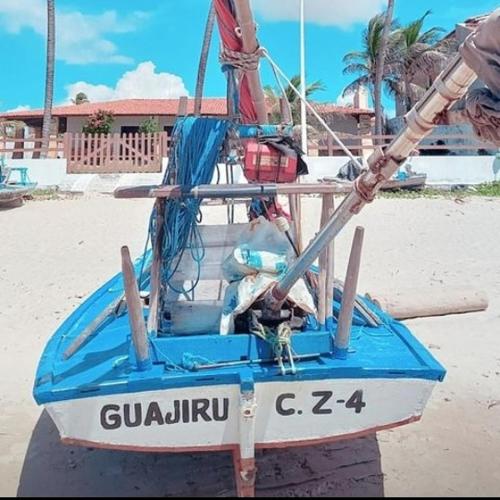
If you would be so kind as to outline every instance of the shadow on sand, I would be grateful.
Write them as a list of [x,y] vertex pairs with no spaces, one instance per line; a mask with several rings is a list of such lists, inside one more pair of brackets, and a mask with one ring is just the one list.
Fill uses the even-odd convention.
[[[230,453],[166,454],[119,452],[67,446],[60,443],[58,432],[48,414],[44,410],[34,430],[24,462],[17,494],[21,496],[72,496],[203,496],[235,496],[232,462]],[[334,444],[304,448],[259,451],[257,455],[258,474],[256,495],[262,496],[384,496],[383,477],[378,443],[375,435]]]
[[9,201],[4,201],[0,200],[0,212],[5,211],[14,210],[12,209],[18,208],[24,205],[24,200],[22,199],[17,199]]

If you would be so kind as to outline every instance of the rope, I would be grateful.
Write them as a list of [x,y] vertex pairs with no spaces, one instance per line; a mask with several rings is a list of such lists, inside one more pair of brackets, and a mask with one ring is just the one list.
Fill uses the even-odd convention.
[[[175,292],[183,294],[193,292],[200,280],[201,263],[206,254],[198,225],[202,219],[200,210],[201,200],[191,198],[166,200],[162,247],[162,286],[167,286]],[[210,184],[213,178],[220,153],[230,125],[228,121],[209,118],[186,117],[177,121],[173,133],[173,144],[163,184],[180,184],[183,190],[189,191],[193,187],[202,184]],[[189,290],[178,290],[173,279],[187,250],[196,265],[196,277]],[[153,211],[150,224],[153,243],[157,237],[157,213]]]
[[337,143],[351,160],[362,170],[364,170],[364,168],[358,160],[349,150],[334,131],[332,130],[321,116],[308,101],[303,99],[301,92],[295,87],[291,81],[271,57],[266,49],[261,49],[263,57],[265,57],[271,65],[286,82],[292,90],[306,106],[309,110],[318,120],[328,133]]
[[292,374],[296,374],[297,371],[295,365],[291,345],[292,329],[288,323],[282,323],[274,330],[261,324],[260,322],[255,322],[251,328],[251,332],[269,343],[278,362],[282,375],[286,375],[287,371],[283,362],[283,353],[285,350],[290,363],[290,370]]
[[228,65],[236,69],[246,72],[254,71],[258,70],[260,59],[264,53],[263,49],[259,46],[253,53],[246,53],[229,49],[230,48],[224,46],[221,50],[219,58],[222,65]]

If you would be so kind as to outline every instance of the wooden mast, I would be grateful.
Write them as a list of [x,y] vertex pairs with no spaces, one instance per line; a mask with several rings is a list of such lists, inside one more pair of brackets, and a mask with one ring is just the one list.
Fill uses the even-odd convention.
[[[256,27],[252,12],[250,7],[249,0],[234,0],[236,15],[241,33],[242,44],[244,53],[251,54],[255,53],[259,47],[256,35]],[[259,124],[268,124],[268,119],[265,98],[260,76],[259,70],[246,72],[248,80],[251,94],[256,110]]]

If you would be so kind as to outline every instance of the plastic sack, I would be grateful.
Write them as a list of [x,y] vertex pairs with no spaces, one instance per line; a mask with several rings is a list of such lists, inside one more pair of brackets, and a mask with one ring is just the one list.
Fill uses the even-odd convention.
[[[234,320],[236,316],[245,312],[275,284],[286,271],[296,257],[287,238],[274,224],[262,216],[250,223],[248,230],[242,233],[235,248],[223,264],[224,277],[230,284],[226,290],[220,328],[220,334],[225,335],[234,332]],[[310,314],[316,314],[314,302],[303,280],[299,280],[292,289],[288,297],[294,304]]]
[[230,283],[243,279],[245,276],[254,275],[261,272],[280,275],[286,271],[294,256],[288,240],[273,223],[262,217],[251,222],[248,229],[242,233],[235,248],[224,262],[222,267],[224,278]]

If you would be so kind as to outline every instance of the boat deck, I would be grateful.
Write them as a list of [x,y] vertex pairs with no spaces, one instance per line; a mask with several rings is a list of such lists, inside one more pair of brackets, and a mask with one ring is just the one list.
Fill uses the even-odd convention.
[[[120,273],[94,294],[66,320],[49,342],[39,364],[34,390],[35,399],[40,404],[105,395],[188,387],[233,384],[240,384],[242,369],[251,369],[255,383],[264,382],[354,378],[389,379],[414,379],[440,381],[446,376],[444,369],[406,327],[378,309],[372,303],[366,302],[383,320],[384,324],[379,327],[353,326],[348,360],[332,358],[332,336],[327,332],[305,331],[292,335],[293,352],[299,357],[296,374],[282,375],[268,343],[253,335],[235,335],[223,336],[213,333],[195,336],[159,337],[151,341],[153,365],[151,370],[141,372],[136,369],[136,360],[131,340],[128,319],[125,315],[106,324],[68,360],[63,360],[63,353],[79,334],[96,316],[123,293],[122,277]],[[192,369],[195,364],[199,365],[199,369]],[[219,365],[212,368],[202,365]]]

